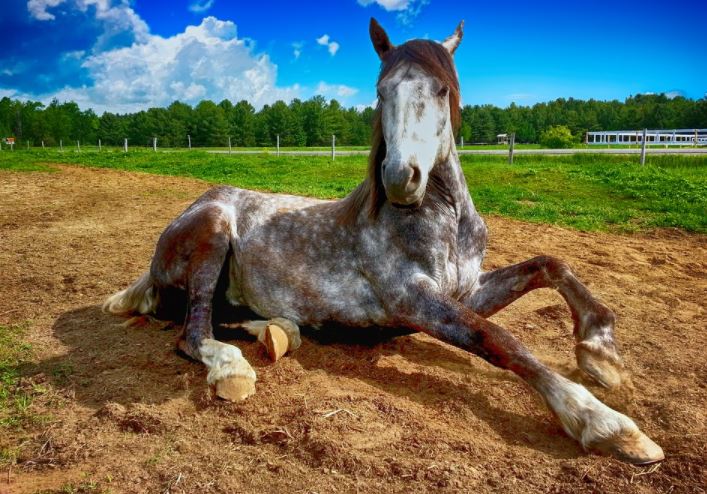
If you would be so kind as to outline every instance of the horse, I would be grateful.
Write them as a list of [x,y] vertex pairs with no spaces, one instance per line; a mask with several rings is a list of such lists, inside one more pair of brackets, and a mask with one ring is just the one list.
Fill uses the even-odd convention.
[[[349,331],[369,327],[420,332],[476,355],[495,366],[513,372],[540,394],[567,434],[586,448],[639,466],[664,460],[663,450],[637,427],[633,420],[605,405],[582,386],[544,366],[512,333],[486,319],[533,289],[552,288],[558,291],[569,306],[574,324],[575,351],[578,367],[601,385],[613,389],[621,384],[623,365],[612,336],[616,317],[608,307],[592,295],[562,260],[545,255],[489,272],[482,269],[488,230],[473,204],[453,139],[460,122],[460,88],[453,56],[463,37],[463,20],[445,41],[412,40],[395,47],[380,24],[372,17],[368,33],[382,64],[376,86],[378,100],[366,177],[346,198],[335,201],[257,192],[219,185],[203,194],[165,229],[158,241],[150,269],[131,286],[109,298],[103,308],[110,313],[153,315],[157,318],[184,318],[176,348],[207,366],[210,385],[239,379],[254,383],[257,375],[237,347],[213,339],[213,304],[224,303],[247,308],[259,316],[316,328],[330,323]],[[265,323],[255,321],[244,328],[261,336]],[[234,399],[243,399],[254,392],[254,385]]]

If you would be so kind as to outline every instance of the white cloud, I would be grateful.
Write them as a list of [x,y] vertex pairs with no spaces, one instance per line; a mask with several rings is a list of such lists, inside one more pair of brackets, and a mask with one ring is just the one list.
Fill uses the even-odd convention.
[[329,34],[325,34],[315,40],[319,45],[326,46],[331,56],[334,56],[340,48],[340,44],[337,42],[331,40]]
[[358,89],[348,86],[341,84],[329,84],[321,80],[314,91],[315,94],[324,96],[328,98],[336,97],[343,98],[347,98],[352,96],[358,93]]
[[378,103],[378,99],[376,97],[373,101],[368,104],[359,104],[355,106],[355,109],[360,112],[364,110],[368,107],[370,107],[374,109],[377,107]]
[[188,6],[189,10],[195,13],[202,13],[209,10],[213,5],[215,0],[206,0],[199,3],[199,0],[195,0]]
[[[93,51],[99,51],[110,48],[116,38],[124,39],[127,34],[131,41],[144,42],[149,35],[149,27],[130,6],[127,2],[119,1],[114,6],[112,0],[68,0],[68,8],[87,14],[93,14],[93,18],[102,27],[103,31],[96,41]],[[48,9],[67,3],[67,0],[28,0],[27,7],[30,14],[34,19],[42,21],[56,20],[56,15],[48,11]]]
[[258,108],[280,99],[287,101],[300,96],[303,90],[298,84],[286,87],[276,86],[277,67],[266,54],[254,52],[254,42],[238,39],[236,24],[206,16],[198,26],[188,26],[184,32],[167,38],[149,34],[145,41],[126,47],[95,53],[87,57],[82,65],[88,72],[94,84],[81,87],[70,87],[45,95],[32,95],[11,91],[15,98],[48,101],[55,97],[61,101],[73,100],[83,108],[90,107],[97,111],[131,112],[157,106],[166,106],[176,99],[193,105],[202,99],[210,99],[217,102],[225,98],[235,102],[245,98]]
[[430,0],[358,0],[359,5],[366,7],[372,4],[376,4],[380,7],[387,11],[392,11],[397,12],[396,18],[398,22],[404,25],[409,25],[420,13],[423,7],[428,4]]
[[387,11],[396,11],[405,10],[408,6],[411,0],[358,0],[358,3],[363,6],[367,6],[373,3],[376,3]]
[[32,17],[38,20],[42,20],[46,21],[55,19],[56,16],[46,10],[49,8],[55,7],[63,3],[66,0],[29,0],[27,4],[28,10]]
[[[93,47],[84,51],[79,50],[62,53],[62,59],[79,64],[86,72],[88,82],[81,86],[71,86],[45,93],[35,93],[9,88],[0,88],[0,94],[19,99],[39,100],[46,103],[55,98],[61,101],[73,100],[82,108],[92,108],[97,112],[133,112],[152,107],[166,106],[176,99],[194,105],[204,98],[216,101],[228,99],[234,102],[245,99],[258,108],[280,99],[287,101],[319,94],[329,98],[347,99],[357,94],[357,89],[346,85],[323,82],[310,86],[277,86],[277,67],[266,53],[257,52],[254,41],[238,37],[236,24],[209,16],[203,19],[199,25],[187,26],[183,32],[167,37],[150,34],[148,25],[128,6],[127,0],[28,0],[28,10],[35,19],[42,22],[51,21],[73,12],[84,12],[89,23],[97,22],[102,30]],[[333,57],[341,46],[326,34],[317,39],[317,43],[325,47]],[[294,42],[292,46],[295,60],[301,56],[304,42]],[[119,33],[123,34],[122,43],[109,43]],[[50,11],[63,3],[63,7]],[[14,67],[5,67],[6,72]]]
[[218,101],[225,98],[235,101],[247,98],[256,108],[278,99],[290,99],[296,95],[299,89],[297,85],[285,88],[276,86],[277,66],[273,64],[267,54],[254,54],[254,44],[238,38],[236,25],[230,21],[222,21],[212,17],[205,17],[199,26],[188,26],[184,32],[167,38],[152,35],[146,42],[93,55],[82,64],[89,72],[95,83],[88,91],[91,100],[102,107],[112,107],[117,100],[124,107],[140,109],[150,106],[165,106],[176,99],[193,104],[204,98]]
[[293,42],[291,45],[293,49],[293,54],[294,60],[297,60],[301,56],[303,47],[304,46],[304,42]]

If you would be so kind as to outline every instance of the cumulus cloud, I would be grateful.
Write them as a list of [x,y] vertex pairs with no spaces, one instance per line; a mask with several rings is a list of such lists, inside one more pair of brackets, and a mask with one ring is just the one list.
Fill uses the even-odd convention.
[[202,1],[196,0],[191,2],[189,6],[189,10],[195,13],[202,13],[208,11],[213,5],[215,0],[208,0]]
[[55,7],[63,3],[66,0],[29,0],[27,6],[29,12],[32,17],[38,20],[48,21],[56,18],[54,14],[51,13],[46,9]]
[[282,88],[276,85],[277,68],[266,54],[255,53],[253,43],[238,38],[236,25],[232,22],[219,20],[213,17],[205,17],[198,26],[188,26],[184,32],[166,38],[152,34],[145,42],[92,55],[83,64],[94,82],[92,87],[79,90],[68,90],[64,93],[82,99],[89,99],[93,107],[114,108],[118,106],[127,111],[154,106],[165,106],[176,99],[193,104],[204,98],[218,101],[225,98],[235,101],[246,99],[258,107],[278,99],[290,99],[299,93],[299,85]]
[[68,12],[79,12],[87,16],[91,16],[101,27],[103,32],[98,38],[94,46],[94,50],[108,49],[118,44],[128,44],[135,41],[140,42],[146,40],[149,33],[149,27],[126,2],[118,2],[114,6],[112,0],[28,0],[27,7],[30,16],[37,20],[44,21],[53,21],[57,19],[56,15],[47,10],[66,3]]
[[372,4],[376,4],[380,7],[387,11],[397,12],[396,18],[398,22],[404,25],[409,25],[420,13],[423,7],[429,3],[429,0],[358,0],[359,5],[366,7]]
[[[343,100],[357,94],[357,89],[341,84],[322,82],[308,86],[295,85],[283,86],[277,84],[278,67],[267,54],[257,50],[254,41],[238,37],[237,26],[232,22],[206,16],[199,24],[186,27],[183,32],[167,37],[151,34],[147,25],[123,0],[28,0],[27,8],[38,33],[58,33],[50,39],[62,39],[74,32],[82,32],[81,44],[73,43],[72,49],[63,49],[57,42],[46,44],[46,38],[37,37],[37,43],[46,45],[47,55],[28,65],[23,62],[33,58],[12,57],[3,59],[0,74],[0,94],[19,99],[29,99],[47,102],[53,98],[76,101],[81,108],[92,108],[96,111],[131,112],[153,107],[168,105],[176,99],[193,105],[204,99],[237,101],[245,98],[257,108],[280,99],[304,98],[317,94]],[[338,51],[340,45],[325,35],[316,40],[333,55]],[[292,46],[294,59],[301,56],[304,42],[294,42]]]
[[321,95],[330,98],[334,97],[343,98],[347,98],[352,96],[358,93],[358,89],[346,85],[340,84],[329,84],[325,82],[321,81],[315,88],[315,94]]
[[319,45],[326,46],[331,56],[333,56],[336,54],[340,47],[339,43],[331,40],[329,34],[325,34],[315,40]]

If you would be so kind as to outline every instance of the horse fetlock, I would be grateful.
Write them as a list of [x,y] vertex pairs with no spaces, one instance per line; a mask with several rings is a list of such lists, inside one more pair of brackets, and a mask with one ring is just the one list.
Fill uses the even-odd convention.
[[642,432],[630,418],[612,409],[597,399],[585,387],[560,377],[557,385],[545,395],[548,403],[559,419],[565,431],[586,449],[598,451],[613,456],[619,460],[635,464],[645,464],[664,460],[663,450]]
[[207,382],[216,387],[216,395],[224,399],[232,401],[241,401],[255,393],[256,373],[237,347],[211,339],[204,339],[199,349],[201,358],[209,370],[207,377]]
[[622,362],[613,342],[611,339],[601,335],[596,335],[576,344],[575,351],[578,367],[593,379],[606,388],[614,388],[619,387],[623,379],[622,375],[624,371]]

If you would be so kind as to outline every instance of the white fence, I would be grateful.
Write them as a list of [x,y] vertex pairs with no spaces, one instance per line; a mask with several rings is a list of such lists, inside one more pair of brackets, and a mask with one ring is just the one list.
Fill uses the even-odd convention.
[[[646,145],[652,145],[677,146],[707,146],[707,129],[662,129],[660,130],[646,130],[645,135]],[[644,130],[620,130],[616,131],[602,131],[586,132],[585,143],[589,145],[639,145],[643,144]]]

